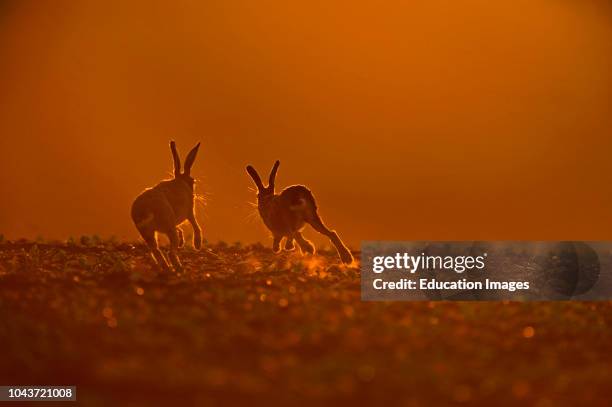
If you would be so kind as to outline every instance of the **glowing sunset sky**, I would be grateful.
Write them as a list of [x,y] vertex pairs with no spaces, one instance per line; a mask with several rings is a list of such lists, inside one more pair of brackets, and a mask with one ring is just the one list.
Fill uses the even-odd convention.
[[516,0],[431,1],[377,2],[148,2],[8,1],[0,7],[0,232],[9,238],[45,236],[59,238],[89,234],[135,239],[137,235],[128,215],[131,201],[142,189],[169,175],[173,167],[167,141],[175,138],[183,155],[200,139],[203,144],[193,172],[199,179],[198,192],[206,194],[207,206],[199,211],[205,239],[240,241],[267,240],[267,232],[248,204],[256,199],[244,167],[249,163],[265,174],[277,158],[281,160],[277,186],[304,183],[316,193],[324,220],[354,247],[366,239],[611,239],[612,223],[612,10],[606,1]]

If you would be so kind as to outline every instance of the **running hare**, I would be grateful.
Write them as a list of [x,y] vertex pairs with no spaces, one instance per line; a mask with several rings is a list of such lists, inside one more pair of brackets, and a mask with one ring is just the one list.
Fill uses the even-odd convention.
[[136,198],[131,209],[131,216],[137,229],[149,247],[158,265],[167,272],[170,268],[168,262],[158,247],[157,233],[166,234],[170,242],[169,259],[176,271],[180,271],[182,267],[176,251],[184,244],[183,232],[177,227],[187,219],[193,227],[194,237],[194,248],[201,249],[201,229],[196,220],[194,206],[194,180],[190,175],[190,171],[198,153],[200,142],[192,149],[185,160],[184,170],[181,174],[181,165],[175,142],[171,140],[170,147],[174,162],[174,179],[161,182],[154,187],[146,190]]
[[273,235],[273,250],[279,253],[282,238],[286,238],[284,250],[293,250],[295,240],[303,252],[313,254],[315,250],[313,244],[304,238],[301,232],[306,223],[310,224],[314,229],[328,237],[335,246],[342,261],[347,264],[352,263],[353,259],[351,253],[341,240],[336,232],[327,228],[319,216],[315,199],[311,191],[303,185],[295,185],[287,187],[279,194],[275,194],[275,178],[280,162],[276,161],[270,174],[268,187],[263,186],[259,173],[250,165],[245,168],[258,188],[258,210],[264,223]]

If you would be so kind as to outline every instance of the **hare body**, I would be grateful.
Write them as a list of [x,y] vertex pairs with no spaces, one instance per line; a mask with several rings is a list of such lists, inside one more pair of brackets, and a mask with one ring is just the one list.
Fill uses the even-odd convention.
[[316,211],[316,204],[312,192],[302,185],[295,185],[286,188],[279,194],[272,195],[271,199],[263,198],[258,204],[258,210],[264,223],[273,234],[287,236],[297,230],[301,230],[306,225],[305,214],[312,210]]
[[348,264],[352,263],[353,259],[352,255],[335,231],[329,229],[323,222],[319,215],[315,198],[311,191],[303,185],[294,185],[286,188],[278,194],[275,193],[275,178],[280,162],[277,160],[270,175],[268,188],[263,185],[257,171],[251,166],[247,166],[247,171],[254,181],[258,189],[258,210],[264,223],[273,235],[273,251],[280,252],[281,240],[285,239],[285,250],[293,250],[295,241],[304,253],[314,254],[315,250],[314,246],[311,242],[304,238],[301,232],[305,225],[309,224],[317,231],[328,237],[334,245],[342,261]]
[[187,220],[191,223],[194,233],[194,248],[201,249],[201,229],[195,216],[194,197],[194,180],[190,175],[190,170],[196,157],[199,148],[199,144],[191,150],[185,162],[185,171],[181,173],[180,168],[180,160],[177,153],[175,143],[171,142],[170,146],[173,154],[175,169],[175,179],[163,181],[154,187],[146,190],[137,197],[132,205],[131,212],[132,219],[137,229],[149,247],[154,258],[159,266],[166,271],[170,269],[168,262],[163,254],[159,249],[157,234],[162,233],[166,235],[170,242],[169,258],[175,270],[180,271],[182,266],[177,253],[178,249],[184,245],[183,232],[177,227]]

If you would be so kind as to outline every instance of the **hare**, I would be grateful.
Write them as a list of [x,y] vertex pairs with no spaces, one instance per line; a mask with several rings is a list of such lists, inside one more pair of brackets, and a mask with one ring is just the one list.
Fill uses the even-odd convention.
[[269,185],[265,188],[257,171],[250,165],[245,168],[253,180],[258,189],[258,211],[266,227],[273,233],[273,251],[279,253],[282,239],[286,238],[284,250],[293,250],[295,240],[304,253],[314,254],[315,249],[312,243],[303,237],[301,231],[307,222],[317,231],[328,237],[334,245],[343,263],[349,264],[354,261],[351,253],[341,240],[336,232],[327,228],[318,214],[318,210],[315,199],[311,191],[303,185],[294,185],[286,188],[278,194],[275,193],[275,179],[280,162],[276,160],[269,177]]
[[200,142],[192,149],[185,160],[184,171],[181,173],[181,165],[175,142],[171,140],[170,147],[174,162],[174,179],[161,182],[153,188],[147,189],[136,198],[131,209],[131,217],[137,229],[149,247],[156,262],[165,272],[170,270],[168,262],[159,249],[157,238],[157,233],[163,233],[169,238],[170,244],[169,258],[172,265],[177,272],[183,269],[177,254],[178,249],[183,246],[184,242],[183,232],[177,227],[187,219],[193,227],[194,237],[194,247],[199,250],[202,244],[201,229],[195,217],[194,198],[194,180],[189,174],[196,157],[200,146]]

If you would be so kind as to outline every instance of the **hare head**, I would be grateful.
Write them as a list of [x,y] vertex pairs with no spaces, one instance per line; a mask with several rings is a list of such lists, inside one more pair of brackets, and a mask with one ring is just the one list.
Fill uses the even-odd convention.
[[275,180],[279,165],[280,165],[280,161],[278,159],[274,164],[269,176],[268,186],[266,187],[264,186],[258,173],[253,166],[249,165],[246,169],[249,175],[250,175],[258,189],[258,200],[260,203],[265,200],[274,196],[275,194]]
[[304,238],[301,232],[306,223],[310,224],[315,230],[328,237],[337,249],[339,255],[344,263],[349,264],[353,262],[353,256],[341,240],[336,232],[327,228],[320,217],[314,196],[310,190],[302,185],[294,185],[286,188],[278,194],[275,193],[275,179],[280,163],[277,159],[270,173],[268,187],[264,186],[258,173],[250,164],[245,168],[253,180],[258,189],[258,209],[263,222],[272,233],[273,237],[273,251],[280,252],[281,240],[285,239],[285,250],[294,250],[294,242],[298,243],[302,252],[314,254],[314,246],[311,242]]

